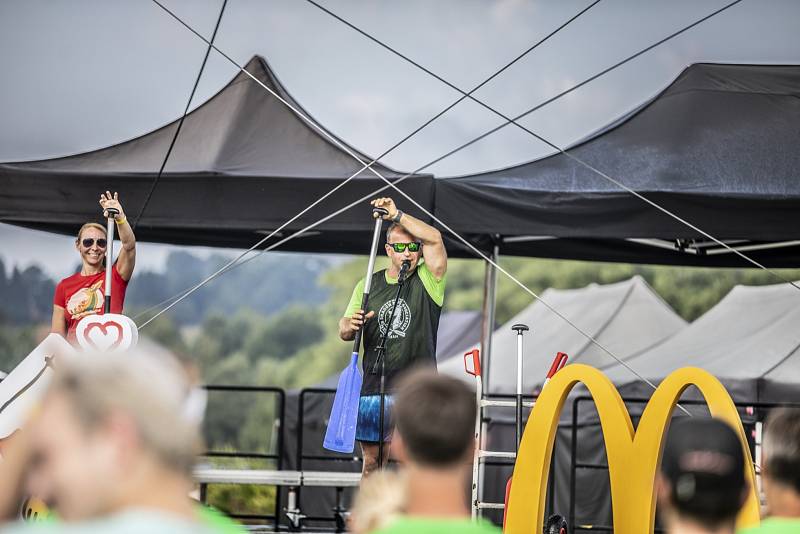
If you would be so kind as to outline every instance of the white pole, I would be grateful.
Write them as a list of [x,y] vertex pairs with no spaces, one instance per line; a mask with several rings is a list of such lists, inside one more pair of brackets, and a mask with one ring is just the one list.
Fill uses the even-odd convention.
[[107,240],[105,274],[104,301],[104,313],[111,313],[111,300],[112,278],[113,256],[113,247],[115,228],[115,215],[119,213],[116,209],[110,207],[107,211],[109,216],[107,219]]

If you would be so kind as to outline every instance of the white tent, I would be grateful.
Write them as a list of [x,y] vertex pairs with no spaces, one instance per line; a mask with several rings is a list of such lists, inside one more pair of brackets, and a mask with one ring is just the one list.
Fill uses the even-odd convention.
[[[558,310],[571,321],[621,359],[627,360],[683,330],[688,325],[652,289],[641,277],[635,276],[629,280],[606,285],[592,284],[583,288],[566,290],[548,289],[541,295],[543,300]],[[564,352],[570,356],[570,363],[580,362],[599,367],[614,364],[614,359],[603,351],[537,300],[494,332],[490,361],[483,371],[486,391],[494,393],[513,393],[516,387],[516,333],[511,330],[512,325],[521,323],[531,327],[524,337],[523,389],[530,394],[542,382],[557,351]],[[459,353],[439,363],[439,372],[464,378],[463,353]]]
[[[632,358],[627,362],[643,376],[656,382],[677,368],[690,365],[705,369],[725,382],[734,397],[740,400],[781,400],[786,389],[779,384],[800,384],[800,291],[788,284],[764,286],[736,286],[718,304],[679,333],[663,343]],[[632,383],[629,372],[616,363],[602,369],[616,384]]]

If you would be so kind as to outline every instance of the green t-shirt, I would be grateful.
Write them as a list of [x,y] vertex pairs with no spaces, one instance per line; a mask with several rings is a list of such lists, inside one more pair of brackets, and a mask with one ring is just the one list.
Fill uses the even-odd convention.
[[385,528],[377,531],[372,534],[439,534],[443,533],[452,534],[501,534],[501,529],[484,520],[473,522],[469,519],[432,518],[426,517],[400,517]]
[[217,525],[208,524],[202,517],[199,521],[192,521],[159,511],[144,509],[129,509],[122,512],[108,516],[96,518],[78,522],[60,522],[56,521],[34,522],[29,523],[19,522],[0,526],[0,530],[5,534],[103,534],[107,533],[122,534],[220,534],[225,531],[220,530]]
[[[410,368],[420,366],[435,367],[438,324],[444,298],[445,276],[437,280],[425,264],[421,263],[408,277],[400,292],[399,299],[393,315],[394,300],[398,288],[396,279],[389,277],[385,270],[373,273],[367,311],[375,312],[375,317],[365,324],[362,339],[363,347],[362,368],[364,373],[361,391],[362,396],[377,394],[380,390],[379,346],[383,336],[387,336],[384,362],[385,366],[386,391],[391,393],[397,377]],[[355,288],[345,313],[350,316],[361,307],[364,280]]]
[[59,521],[51,512],[46,518],[28,522],[18,522],[0,527],[3,532],[39,534],[79,534],[98,532],[148,532],[148,534],[158,534],[162,532],[179,533],[184,532],[198,534],[242,534],[248,531],[244,527],[217,510],[205,505],[197,505],[198,521],[194,523],[159,512],[145,509],[130,510],[108,517],[98,518],[77,523],[66,523]]
[[800,533],[800,518],[782,518],[775,517],[762,520],[760,526],[738,531],[738,534],[795,534]]
[[[422,283],[428,294],[437,305],[441,307],[444,301],[445,288],[446,284],[446,274],[439,281],[428,268],[424,261],[420,261],[416,270]],[[351,317],[354,313],[360,309],[364,286],[364,279],[362,278],[357,284],[353,291],[345,312],[343,317]],[[397,285],[397,278],[393,278],[388,275],[388,271],[385,271],[385,279],[388,285]]]
[[200,505],[198,508],[198,514],[202,523],[216,534],[242,534],[247,532],[246,528],[221,512],[209,506]]

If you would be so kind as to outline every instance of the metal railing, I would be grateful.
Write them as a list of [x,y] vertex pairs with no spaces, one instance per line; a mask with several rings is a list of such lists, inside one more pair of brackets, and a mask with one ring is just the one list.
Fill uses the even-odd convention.
[[[211,458],[236,458],[266,460],[273,461],[278,471],[282,469],[284,446],[286,394],[283,388],[260,386],[222,385],[204,385],[204,389],[209,392],[228,392],[248,394],[268,394],[277,398],[278,406],[275,418],[277,425],[277,434],[274,427],[271,437],[276,439],[275,453],[265,452],[231,451],[223,451],[207,450],[201,456]],[[272,521],[277,529],[280,514],[282,507],[280,488],[275,487],[274,513],[267,514],[235,513],[231,511],[224,512],[235,519]],[[209,484],[204,483],[200,485],[200,500],[205,504],[207,500],[207,488]],[[268,452],[271,448],[269,441],[264,449]]]
[[[337,453],[323,454],[306,454],[304,450],[305,424],[305,414],[306,398],[311,395],[334,397],[336,390],[329,388],[317,388],[313,387],[300,390],[298,405],[298,429],[296,449],[297,465],[297,471],[303,471],[303,461],[322,461],[344,463],[361,463],[362,459],[354,453],[351,457]],[[344,487],[333,487],[336,493],[333,514],[329,516],[304,516],[304,520],[335,523],[337,533],[344,530],[344,516],[345,510],[343,506],[344,492]],[[297,498],[299,502],[302,489],[297,487]]]

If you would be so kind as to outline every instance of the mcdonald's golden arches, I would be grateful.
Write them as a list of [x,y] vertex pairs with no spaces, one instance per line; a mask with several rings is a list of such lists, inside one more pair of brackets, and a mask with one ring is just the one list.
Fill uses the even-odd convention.
[[560,413],[568,394],[577,383],[584,383],[593,398],[599,415],[608,458],[614,530],[615,534],[641,534],[653,532],[656,506],[655,483],[662,447],[662,439],[666,432],[671,415],[683,391],[692,384],[701,391],[712,415],[728,422],[737,430],[745,453],[745,474],[752,491],[737,520],[739,528],[759,524],[759,507],[755,489],[755,473],[742,424],[733,402],[725,388],[714,376],[699,368],[688,367],[677,370],[664,379],[653,394],[645,409],[635,433],[627,408],[613,383],[601,372],[591,366],[572,364],[558,372],[543,390],[532,411],[523,436],[514,470],[506,521],[506,533],[541,533],[543,527],[546,491],[553,445]]

